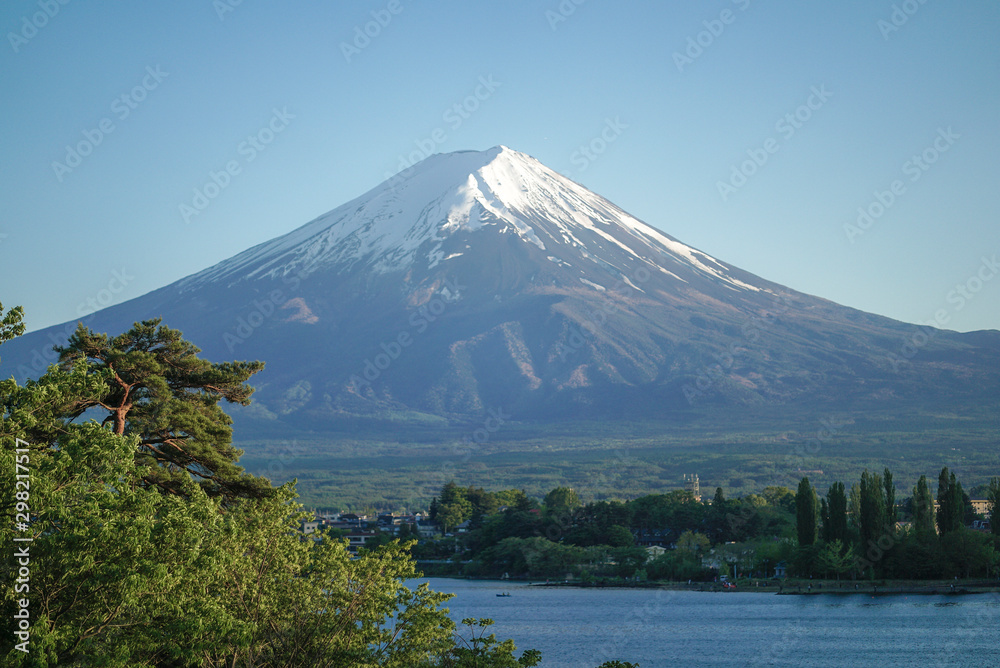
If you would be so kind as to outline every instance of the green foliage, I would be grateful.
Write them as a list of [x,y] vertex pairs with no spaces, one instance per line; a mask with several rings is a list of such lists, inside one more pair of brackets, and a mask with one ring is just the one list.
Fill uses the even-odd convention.
[[921,475],[914,489],[912,498],[913,528],[917,535],[924,539],[935,535],[935,514],[933,501],[926,475]]
[[[785,494],[773,495],[779,506],[771,506],[765,497],[754,495],[752,499],[718,500],[711,506],[699,503],[685,490],[667,494],[642,497],[626,503],[611,501],[593,502],[570,513],[553,516],[549,513],[525,512],[509,509],[485,518],[481,526],[460,538],[473,562],[464,571],[471,575],[521,575],[527,577],[558,577],[571,573],[588,580],[608,576],[632,578],[640,574],[654,578],[687,579],[706,576],[700,560],[712,545],[711,536],[702,532],[712,519],[725,523],[726,536],[740,536],[742,540],[763,539],[758,543],[744,546],[740,555],[734,557],[742,570],[770,572],[778,561],[789,559],[782,541],[778,550],[775,541],[789,536],[794,524],[784,502]],[[666,544],[675,543],[678,549],[647,564],[648,552],[635,544],[635,533],[654,537]]]
[[620,525],[611,525],[601,538],[599,544],[607,545],[613,547],[624,547],[631,546],[634,542],[634,537],[627,527]]
[[676,544],[677,549],[694,554],[706,551],[710,546],[710,541],[705,535],[687,530],[681,535]]
[[548,512],[552,514],[564,514],[572,511],[579,507],[581,504],[576,492],[571,488],[565,487],[557,487],[549,492],[545,497],[543,504]]
[[667,580],[680,581],[709,579],[710,571],[702,566],[700,557],[686,551],[675,550],[660,555],[646,564],[645,569],[649,578],[656,580]]
[[886,543],[886,537],[894,536],[894,527],[890,527],[887,522],[885,490],[881,476],[866,470],[862,474],[860,484],[861,501],[859,522],[862,552],[873,550]]
[[1000,478],[995,477],[990,480],[989,488],[987,493],[990,506],[990,515],[991,533],[995,536],[1000,536]]
[[960,485],[957,481],[955,474],[949,471],[948,467],[944,467],[939,475],[937,500],[939,505],[936,517],[939,535],[943,536],[957,530],[961,527],[964,514],[964,506],[963,493]]
[[497,574],[508,573],[512,576],[537,577],[562,577],[573,572],[581,562],[589,560],[592,554],[583,548],[554,542],[540,536],[529,538],[506,538],[482,551],[476,561],[482,573]]
[[824,526],[824,541],[829,542],[839,541],[846,544],[848,538],[847,501],[844,483],[836,482],[830,486],[826,499],[828,512],[828,516]]
[[590,546],[603,545],[618,547],[634,544],[634,538],[629,528],[631,524],[631,514],[629,506],[624,503],[616,501],[602,501],[589,504],[576,511],[572,516],[573,525],[565,533],[565,541],[580,546]]
[[895,488],[891,471],[885,467],[882,478],[884,493],[884,500],[886,517],[885,518],[885,524],[891,531],[895,531],[895,526],[897,522],[897,513],[895,495]]
[[211,363],[198,357],[200,349],[184,339],[179,331],[162,326],[158,318],[137,323],[126,333],[113,337],[93,332],[81,324],[65,347],[56,347],[65,368],[79,366],[105,383],[107,389],[99,395],[78,396],[62,409],[69,418],[76,418],[93,408],[107,413],[104,423],[116,434],[138,437],[137,460],[146,470],[144,477],[146,483],[179,494],[188,478],[194,476],[209,495],[229,498],[262,496],[269,493],[270,486],[266,480],[248,475],[235,463],[242,453],[232,446],[231,420],[218,405],[221,400],[247,405],[254,390],[245,382],[263,367],[263,362],[235,362]]
[[790,511],[795,510],[795,496],[793,492],[786,487],[780,486],[766,486],[763,490],[761,495],[766,499],[770,505],[783,507]]
[[828,574],[833,573],[838,580],[852,570],[856,561],[856,553],[853,545],[845,545],[838,539],[824,545],[818,555],[817,564],[822,571]]
[[1000,556],[995,549],[991,536],[960,527],[941,536],[941,544],[945,560],[945,569],[944,576],[949,577],[957,576],[967,578],[975,576],[990,576],[992,571],[1000,564]]
[[646,564],[648,557],[648,553],[643,547],[629,546],[613,548],[609,550],[610,556],[616,566],[615,572],[617,576],[624,578],[630,578],[635,576],[636,572]]
[[542,655],[536,650],[527,650],[518,658],[513,657],[516,647],[512,640],[498,641],[494,634],[486,635],[487,628],[493,624],[493,619],[483,618],[464,618],[461,623],[469,628],[469,639],[458,637],[458,642],[448,653],[440,664],[441,668],[525,668],[538,665]]
[[861,490],[859,484],[853,483],[849,491],[848,500],[848,512],[850,524],[860,533],[861,503]]
[[0,343],[10,340],[24,333],[23,315],[24,315],[22,307],[18,306],[11,308],[5,314],[2,303],[0,303]]
[[511,500],[513,505],[519,505],[524,503],[526,496],[521,492],[510,490],[500,493],[493,493],[471,486],[463,488],[453,481],[449,481],[443,487],[439,495],[432,500],[430,511],[431,518],[446,532],[467,520],[473,520],[476,525],[480,524],[484,516],[492,514],[502,505],[509,505],[501,502]]
[[817,534],[817,523],[819,512],[817,493],[805,476],[800,482],[795,498],[796,508],[796,527],[799,546],[809,546],[816,542]]
[[666,494],[651,495],[638,498],[628,504],[632,517],[632,526],[637,529],[658,530],[668,530],[671,536],[678,537],[685,528],[699,527],[706,517],[706,506],[695,501],[690,492],[677,490]]

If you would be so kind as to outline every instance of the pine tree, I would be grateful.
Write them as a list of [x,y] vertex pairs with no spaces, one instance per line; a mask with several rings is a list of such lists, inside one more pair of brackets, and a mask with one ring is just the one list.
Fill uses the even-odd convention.
[[236,463],[242,452],[232,446],[231,420],[218,405],[221,399],[247,406],[254,390],[245,382],[264,367],[263,362],[235,362],[211,363],[198,357],[200,349],[182,338],[181,332],[162,326],[158,318],[137,323],[128,332],[112,338],[105,334],[96,334],[81,324],[64,347],[55,347],[66,370],[87,362],[87,371],[107,383],[107,391],[100,396],[80,397],[71,405],[62,408],[74,419],[91,409],[100,409],[108,413],[103,422],[114,434],[138,437],[137,463],[146,468],[145,482],[172,493],[180,493],[185,479],[192,475],[209,495],[229,498],[266,496],[272,489],[267,480],[247,475]]
[[23,334],[25,327],[23,323],[23,309],[19,306],[11,308],[4,315],[2,302],[0,305],[0,344]]

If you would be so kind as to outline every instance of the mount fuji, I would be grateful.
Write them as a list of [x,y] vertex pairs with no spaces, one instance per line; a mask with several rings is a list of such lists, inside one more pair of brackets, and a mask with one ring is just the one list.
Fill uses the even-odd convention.
[[[85,322],[91,329],[117,334],[138,320],[158,317],[203,349],[208,360],[261,359],[267,366],[252,382],[259,389],[242,418],[323,430],[356,418],[470,421],[496,408],[521,420],[669,418],[691,412],[779,404],[819,410],[901,412],[995,409],[1000,395],[1000,332],[957,333],[907,324],[832,303],[762,279],[669,236],[525,154],[500,146],[485,150],[433,155],[361,196],[296,229],[156,291],[95,313]],[[53,358],[50,345],[64,341],[74,324],[30,333],[3,346],[1,373],[36,377]]]

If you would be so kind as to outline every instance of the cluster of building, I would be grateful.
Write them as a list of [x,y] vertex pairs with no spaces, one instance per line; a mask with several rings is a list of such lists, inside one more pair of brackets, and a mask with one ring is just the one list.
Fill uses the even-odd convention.
[[398,537],[403,527],[407,527],[411,533],[414,529],[421,538],[432,536],[438,533],[437,526],[425,515],[421,513],[397,515],[386,513],[375,515],[318,511],[314,511],[314,518],[301,524],[302,533],[310,534],[323,529],[341,530],[349,541],[349,550],[354,554],[369,541],[378,536]]

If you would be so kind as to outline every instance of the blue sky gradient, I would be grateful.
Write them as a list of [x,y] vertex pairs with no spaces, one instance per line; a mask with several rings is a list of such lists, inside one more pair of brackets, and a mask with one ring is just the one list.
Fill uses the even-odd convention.
[[[0,9],[0,199],[0,301],[25,306],[29,330],[56,324],[148,292],[296,227],[375,186],[414,158],[437,152],[507,146],[528,153],[660,229],[727,262],[795,289],[908,322],[926,323],[943,312],[949,330],[1000,329],[1000,198],[1000,5],[994,2],[845,1],[836,4],[715,0],[707,3],[603,2],[599,0],[499,3],[389,1],[280,3],[253,0],[105,3],[7,0]],[[859,207],[872,217],[857,226]]]

